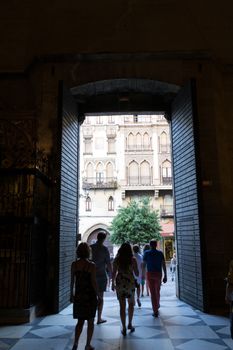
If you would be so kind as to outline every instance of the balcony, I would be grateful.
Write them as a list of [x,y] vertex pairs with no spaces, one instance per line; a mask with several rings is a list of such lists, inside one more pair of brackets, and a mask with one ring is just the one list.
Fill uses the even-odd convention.
[[92,189],[116,189],[117,187],[117,179],[114,177],[98,178],[92,177],[88,177],[90,178],[85,177],[82,181],[82,188],[87,190]]
[[149,145],[128,145],[126,148],[126,152],[139,152],[148,151],[152,151],[152,147]]
[[154,191],[155,187],[154,183],[153,185],[153,181],[152,177],[148,176],[131,176],[127,178],[126,182],[121,184],[122,185],[121,187],[128,191]]
[[172,177],[162,177],[162,185],[172,185]]
[[174,215],[173,205],[161,205],[160,208],[160,213],[161,217],[173,217]]
[[128,185],[131,186],[145,186],[152,185],[152,180],[150,176],[146,176],[142,177],[144,176],[138,177],[140,176],[136,176],[134,177],[132,176],[128,178]]
[[160,153],[170,153],[170,144],[164,144],[166,145],[160,144],[159,149],[160,147]]

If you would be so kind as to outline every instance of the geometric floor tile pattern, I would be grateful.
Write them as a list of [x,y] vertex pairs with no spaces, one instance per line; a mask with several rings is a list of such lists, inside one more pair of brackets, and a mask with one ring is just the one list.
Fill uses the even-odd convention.
[[[152,317],[151,303],[149,297],[142,298],[142,308],[135,307],[134,322],[135,332],[124,337],[120,333],[119,305],[116,296],[113,292],[106,292],[103,314],[103,317],[107,319],[107,323],[95,326],[92,343],[96,350],[151,350],[155,349],[166,350],[233,350],[233,341],[230,336],[229,321],[228,317],[223,317],[212,315],[208,315],[194,309],[176,298],[174,281],[161,286],[161,301],[160,314],[158,318]],[[72,316],[72,304],[58,314],[36,319],[30,324],[15,326],[0,327],[0,350],[71,350],[73,341],[74,329],[76,322]],[[83,350],[85,346],[86,330],[86,325],[80,338],[79,349]]]

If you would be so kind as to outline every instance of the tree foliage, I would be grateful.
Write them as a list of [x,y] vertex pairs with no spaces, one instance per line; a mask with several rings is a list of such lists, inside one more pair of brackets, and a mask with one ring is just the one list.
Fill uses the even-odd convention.
[[159,222],[159,217],[158,212],[151,209],[150,203],[150,199],[146,197],[141,200],[137,202],[136,200],[131,201],[127,207],[120,207],[117,216],[113,220],[110,227],[111,235],[111,239],[112,243],[117,244],[121,244],[127,241],[131,242],[133,244],[143,244],[147,243],[152,239],[161,240],[161,236],[160,233],[162,229]]

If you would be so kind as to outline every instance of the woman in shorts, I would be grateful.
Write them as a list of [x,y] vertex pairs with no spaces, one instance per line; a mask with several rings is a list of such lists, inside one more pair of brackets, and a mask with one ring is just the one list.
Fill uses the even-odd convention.
[[126,328],[126,298],[128,302],[128,325],[127,327],[130,332],[136,331],[132,324],[133,315],[134,311],[135,299],[135,276],[138,276],[139,272],[137,266],[137,262],[135,258],[130,244],[128,243],[123,243],[119,249],[116,257],[113,262],[112,288],[113,291],[116,290],[117,296],[120,306],[120,315],[122,326],[121,334],[122,333],[124,337],[127,333]]

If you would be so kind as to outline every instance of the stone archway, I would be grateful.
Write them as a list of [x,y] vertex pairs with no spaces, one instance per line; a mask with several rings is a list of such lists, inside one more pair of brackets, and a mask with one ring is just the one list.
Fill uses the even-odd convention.
[[97,236],[100,231],[104,231],[106,234],[107,235],[105,240],[104,245],[108,247],[111,256],[112,253],[113,255],[113,246],[109,238],[110,238],[110,234],[108,229],[106,225],[102,224],[98,224],[89,228],[84,234],[82,238],[82,240],[88,243],[88,244],[92,244],[96,242]]

